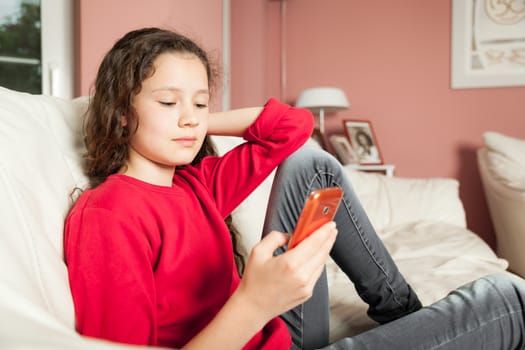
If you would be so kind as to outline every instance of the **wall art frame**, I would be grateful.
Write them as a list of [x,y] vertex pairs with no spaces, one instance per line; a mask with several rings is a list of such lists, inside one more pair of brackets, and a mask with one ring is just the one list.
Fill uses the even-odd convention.
[[474,88],[525,86],[525,2],[521,0],[452,0],[451,39],[451,89]]

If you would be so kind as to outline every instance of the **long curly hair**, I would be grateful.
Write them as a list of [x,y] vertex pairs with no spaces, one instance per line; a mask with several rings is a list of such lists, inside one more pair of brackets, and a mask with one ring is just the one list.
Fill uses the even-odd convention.
[[[212,66],[206,52],[190,39],[173,31],[156,28],[144,28],[129,32],[116,42],[103,59],[98,71],[88,109],[84,127],[85,131],[84,141],[86,146],[85,168],[92,187],[96,187],[110,175],[118,172],[124,165],[128,157],[128,145],[138,126],[138,116],[132,104],[133,99],[141,90],[143,81],[154,74],[154,62],[159,55],[168,52],[197,57],[206,69],[210,94],[213,93],[218,74],[217,70]],[[231,217],[227,217],[226,222],[230,230],[234,251],[235,260],[239,273],[243,274],[244,262],[240,249],[238,232],[231,221]],[[202,147],[193,163],[200,161],[205,155],[217,154],[207,136]],[[125,115],[126,123],[122,123]]]

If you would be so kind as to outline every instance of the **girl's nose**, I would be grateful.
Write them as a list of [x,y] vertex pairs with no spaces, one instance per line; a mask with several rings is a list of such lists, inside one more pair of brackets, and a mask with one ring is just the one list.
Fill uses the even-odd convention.
[[181,111],[181,115],[179,119],[179,123],[180,127],[194,127],[199,125],[199,121],[197,117],[195,112],[190,108],[185,108]]

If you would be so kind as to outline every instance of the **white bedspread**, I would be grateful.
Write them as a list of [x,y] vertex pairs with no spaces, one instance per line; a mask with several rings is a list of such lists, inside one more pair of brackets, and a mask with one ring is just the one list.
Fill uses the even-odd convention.
[[[423,304],[427,305],[445,296],[452,290],[479,277],[490,274],[504,272],[508,265],[506,261],[498,258],[485,242],[475,234],[462,227],[442,222],[422,221],[402,224],[379,231],[380,235],[404,276],[416,291]],[[346,336],[359,333],[376,325],[373,321],[366,316],[367,305],[361,301],[349,280],[338,268],[334,262],[330,261],[328,265],[328,276],[330,288],[331,308],[331,339],[335,340]]]

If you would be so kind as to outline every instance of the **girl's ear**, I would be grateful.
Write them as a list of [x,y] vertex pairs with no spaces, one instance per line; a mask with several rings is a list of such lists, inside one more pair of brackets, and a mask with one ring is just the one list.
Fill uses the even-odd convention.
[[119,119],[121,126],[123,127],[127,126],[128,122],[127,117],[125,115],[121,115]]

